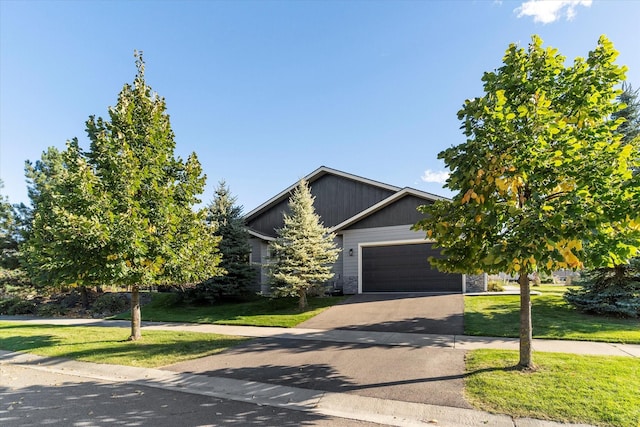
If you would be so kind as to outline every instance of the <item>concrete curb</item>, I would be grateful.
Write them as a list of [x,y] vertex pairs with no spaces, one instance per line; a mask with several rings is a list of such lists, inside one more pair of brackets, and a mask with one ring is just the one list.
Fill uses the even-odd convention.
[[373,422],[391,426],[414,426],[435,425],[443,427],[471,426],[518,427],[554,427],[559,426],[590,427],[586,425],[564,424],[527,418],[515,419],[505,415],[498,415],[476,410],[390,400],[340,393],[335,393],[225,378],[171,372],[158,369],[118,366],[44,357],[25,353],[11,352],[0,350],[0,364],[13,364],[38,370],[116,383],[121,382],[237,401],[301,411],[309,411],[324,415]]

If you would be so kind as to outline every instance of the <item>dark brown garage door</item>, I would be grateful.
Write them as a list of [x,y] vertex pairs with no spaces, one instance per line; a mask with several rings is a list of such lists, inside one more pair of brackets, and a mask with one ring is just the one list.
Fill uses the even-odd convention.
[[415,244],[362,247],[362,292],[439,292],[462,293],[462,275],[443,273],[431,267],[427,259],[431,256],[440,256],[439,249],[433,249],[431,244]]

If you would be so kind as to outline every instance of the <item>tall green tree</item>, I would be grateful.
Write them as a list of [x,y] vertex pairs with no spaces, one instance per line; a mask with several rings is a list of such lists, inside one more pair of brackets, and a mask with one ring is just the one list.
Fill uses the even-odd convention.
[[511,44],[503,57],[503,65],[495,71],[483,74],[484,96],[466,101],[458,114],[467,141],[438,154],[452,171],[446,186],[457,193],[451,201],[440,201],[420,208],[426,217],[414,226],[422,230],[441,247],[444,258],[430,260],[436,267],[445,271],[468,273],[481,272],[495,273],[503,271],[518,276],[520,287],[520,367],[534,369],[531,346],[532,334],[529,274],[537,271],[549,273],[561,268],[577,269],[590,265],[615,264],[627,260],[640,246],[639,236],[626,234],[624,243],[617,240],[618,231],[636,227],[640,221],[638,182],[632,180],[631,168],[637,164],[638,144],[624,144],[621,136],[616,130],[622,121],[611,118],[622,106],[616,101],[626,68],[614,64],[618,53],[604,35],[586,58],[576,58],[572,65],[565,65],[565,59],[555,48],[544,47],[540,37],[534,36],[527,49]]
[[299,300],[299,310],[307,308],[307,293],[313,288],[322,285],[333,277],[332,266],[336,261],[340,252],[334,241],[335,235],[322,225],[313,205],[314,200],[307,182],[301,180],[289,199],[289,208],[290,214],[284,214],[284,226],[276,231],[278,235],[275,241],[271,243],[270,249],[273,262],[270,266],[270,274],[273,296],[297,296]]
[[[0,291],[4,284],[14,287],[26,287],[30,285],[26,272],[21,268],[20,261],[20,245],[23,240],[30,221],[30,210],[23,204],[10,205],[8,197],[0,194]],[[3,183],[0,179],[0,191],[3,187]]]
[[[6,196],[0,194],[0,268],[9,269],[14,269],[18,267],[17,255],[18,249],[17,226],[17,221],[16,214],[13,207]],[[2,180],[0,180],[0,191],[4,186]]]
[[144,80],[145,65],[141,53],[136,53],[137,74],[132,84],[125,84],[119,95],[116,106],[109,109],[109,120],[91,116],[86,123],[90,147],[86,152],[81,149],[76,138],[69,141],[65,150],[49,149],[35,165],[27,162],[26,169],[33,209],[33,221],[29,238],[25,244],[25,260],[34,279],[56,285],[77,284],[117,284],[131,289],[131,341],[141,338],[139,292],[141,288],[162,284],[198,282],[219,273],[220,258],[215,230],[205,223],[205,210],[194,211],[193,206],[200,202],[197,197],[203,191],[205,179],[195,153],[185,161],[174,156],[175,142],[164,100],[151,90]]
[[[580,287],[569,290],[564,296],[566,301],[580,310],[591,313],[607,315],[636,317],[640,317],[640,258],[633,258],[630,262],[621,264],[606,263],[602,266],[586,270],[581,273]],[[614,120],[620,118],[624,120],[616,130],[622,137],[622,143],[637,147],[640,136],[640,101],[638,90],[634,90],[628,83],[622,82],[622,93],[618,96],[618,100],[624,107],[611,115]],[[633,243],[639,231],[639,223],[634,227],[620,227],[619,223],[609,225],[616,230],[613,244],[625,244],[625,235]],[[639,167],[633,169],[635,176],[629,183],[628,187],[638,186],[632,181],[640,179],[639,172]],[[594,243],[602,245],[601,240]],[[636,147],[636,156],[640,155]]]
[[225,270],[226,274],[211,278],[199,286],[214,300],[226,298],[242,297],[250,293],[252,286],[257,282],[256,271],[251,267],[250,260],[251,248],[249,244],[249,237],[243,216],[243,208],[236,204],[237,198],[232,195],[229,188],[225,182],[221,181],[215,191],[214,198],[207,208],[207,223],[216,229],[216,235],[221,238],[219,247],[222,257],[221,267]]

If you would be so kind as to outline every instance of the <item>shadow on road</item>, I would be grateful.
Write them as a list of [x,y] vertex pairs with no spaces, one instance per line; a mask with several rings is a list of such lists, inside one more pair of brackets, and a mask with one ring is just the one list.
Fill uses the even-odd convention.
[[133,384],[117,384],[103,383],[90,380],[76,380],[68,376],[41,372],[13,366],[0,365],[0,422],[3,427],[54,425],[79,425],[102,426],[129,425],[163,427],[210,425],[256,426],[273,425],[285,427],[327,425],[356,425],[350,421],[337,419],[319,414],[233,401],[204,396],[146,387]]

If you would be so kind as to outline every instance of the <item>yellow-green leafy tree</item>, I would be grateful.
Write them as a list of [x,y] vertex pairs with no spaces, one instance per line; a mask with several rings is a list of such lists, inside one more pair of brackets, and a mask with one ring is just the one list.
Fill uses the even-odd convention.
[[442,248],[443,258],[430,260],[436,267],[445,271],[466,273],[483,272],[493,273],[504,272],[518,276],[520,288],[520,367],[533,369],[531,307],[529,275],[537,271],[549,273],[561,268],[576,269],[606,263],[613,265],[623,263],[632,256],[640,245],[640,236],[634,231],[640,223],[639,186],[631,171],[638,163],[638,141],[625,144],[616,129],[624,120],[612,118],[623,106],[616,100],[627,68],[614,64],[618,53],[604,35],[586,58],[577,58],[569,66],[555,48],[545,47],[539,37],[533,36],[527,49],[511,44],[503,57],[503,65],[495,71],[483,74],[484,95],[465,102],[458,114],[467,141],[438,154],[451,171],[446,186],[457,193],[451,201],[440,201],[420,208],[426,217],[414,226],[422,230]]
[[185,161],[174,156],[175,142],[164,100],[151,90],[144,80],[144,64],[141,54],[136,54],[137,74],[132,85],[126,83],[119,95],[116,106],[109,109],[109,119],[90,117],[86,124],[90,147],[85,153],[76,139],[69,141],[65,151],[50,147],[35,164],[27,162],[26,170],[33,209],[31,226],[27,241],[22,246],[24,261],[31,276],[37,282],[52,285],[118,285],[131,289],[131,341],[141,338],[139,292],[141,288],[162,284],[198,282],[220,273],[219,237],[214,236],[215,229],[206,224],[204,211],[194,209],[204,188],[205,178],[195,152]]

